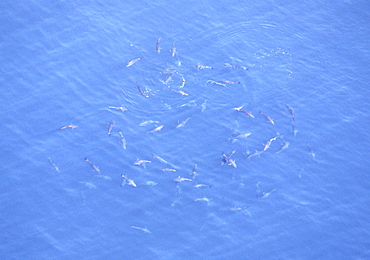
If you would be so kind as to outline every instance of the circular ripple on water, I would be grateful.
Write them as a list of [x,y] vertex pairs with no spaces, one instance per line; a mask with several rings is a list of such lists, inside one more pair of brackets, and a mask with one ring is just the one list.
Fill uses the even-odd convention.
[[218,60],[222,58],[228,63],[235,66],[243,66],[249,68],[248,73],[245,77],[240,79],[240,81],[247,81],[250,86],[249,90],[260,95],[255,95],[256,101],[273,100],[280,100],[293,95],[297,95],[297,89],[292,83],[292,78],[297,72],[299,77],[306,77],[310,74],[314,75],[325,68],[327,57],[322,48],[317,47],[314,28],[301,28],[297,26],[293,28],[279,24],[262,22],[242,22],[218,25],[199,35],[191,38],[194,39],[192,48],[193,54],[211,60]]

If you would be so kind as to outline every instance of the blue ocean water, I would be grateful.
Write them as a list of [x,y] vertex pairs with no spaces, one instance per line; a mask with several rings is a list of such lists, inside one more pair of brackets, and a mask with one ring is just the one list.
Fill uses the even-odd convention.
[[[268,1],[142,1],[3,1],[0,5],[1,144],[0,187],[1,219],[0,259],[367,259],[370,255],[369,192],[369,115],[369,27],[370,9],[367,1]],[[121,175],[133,181],[137,187],[128,184]],[[100,174],[85,161],[85,157],[99,170]],[[108,124],[114,121],[114,126],[108,136]],[[240,107],[254,116],[235,110]],[[151,162],[134,165],[139,159]],[[260,111],[273,120],[274,125],[262,115]],[[178,176],[187,179],[181,182],[174,181]],[[61,129],[70,124],[78,127]],[[150,132],[162,125],[161,131]],[[294,109],[294,117],[286,107]]]

